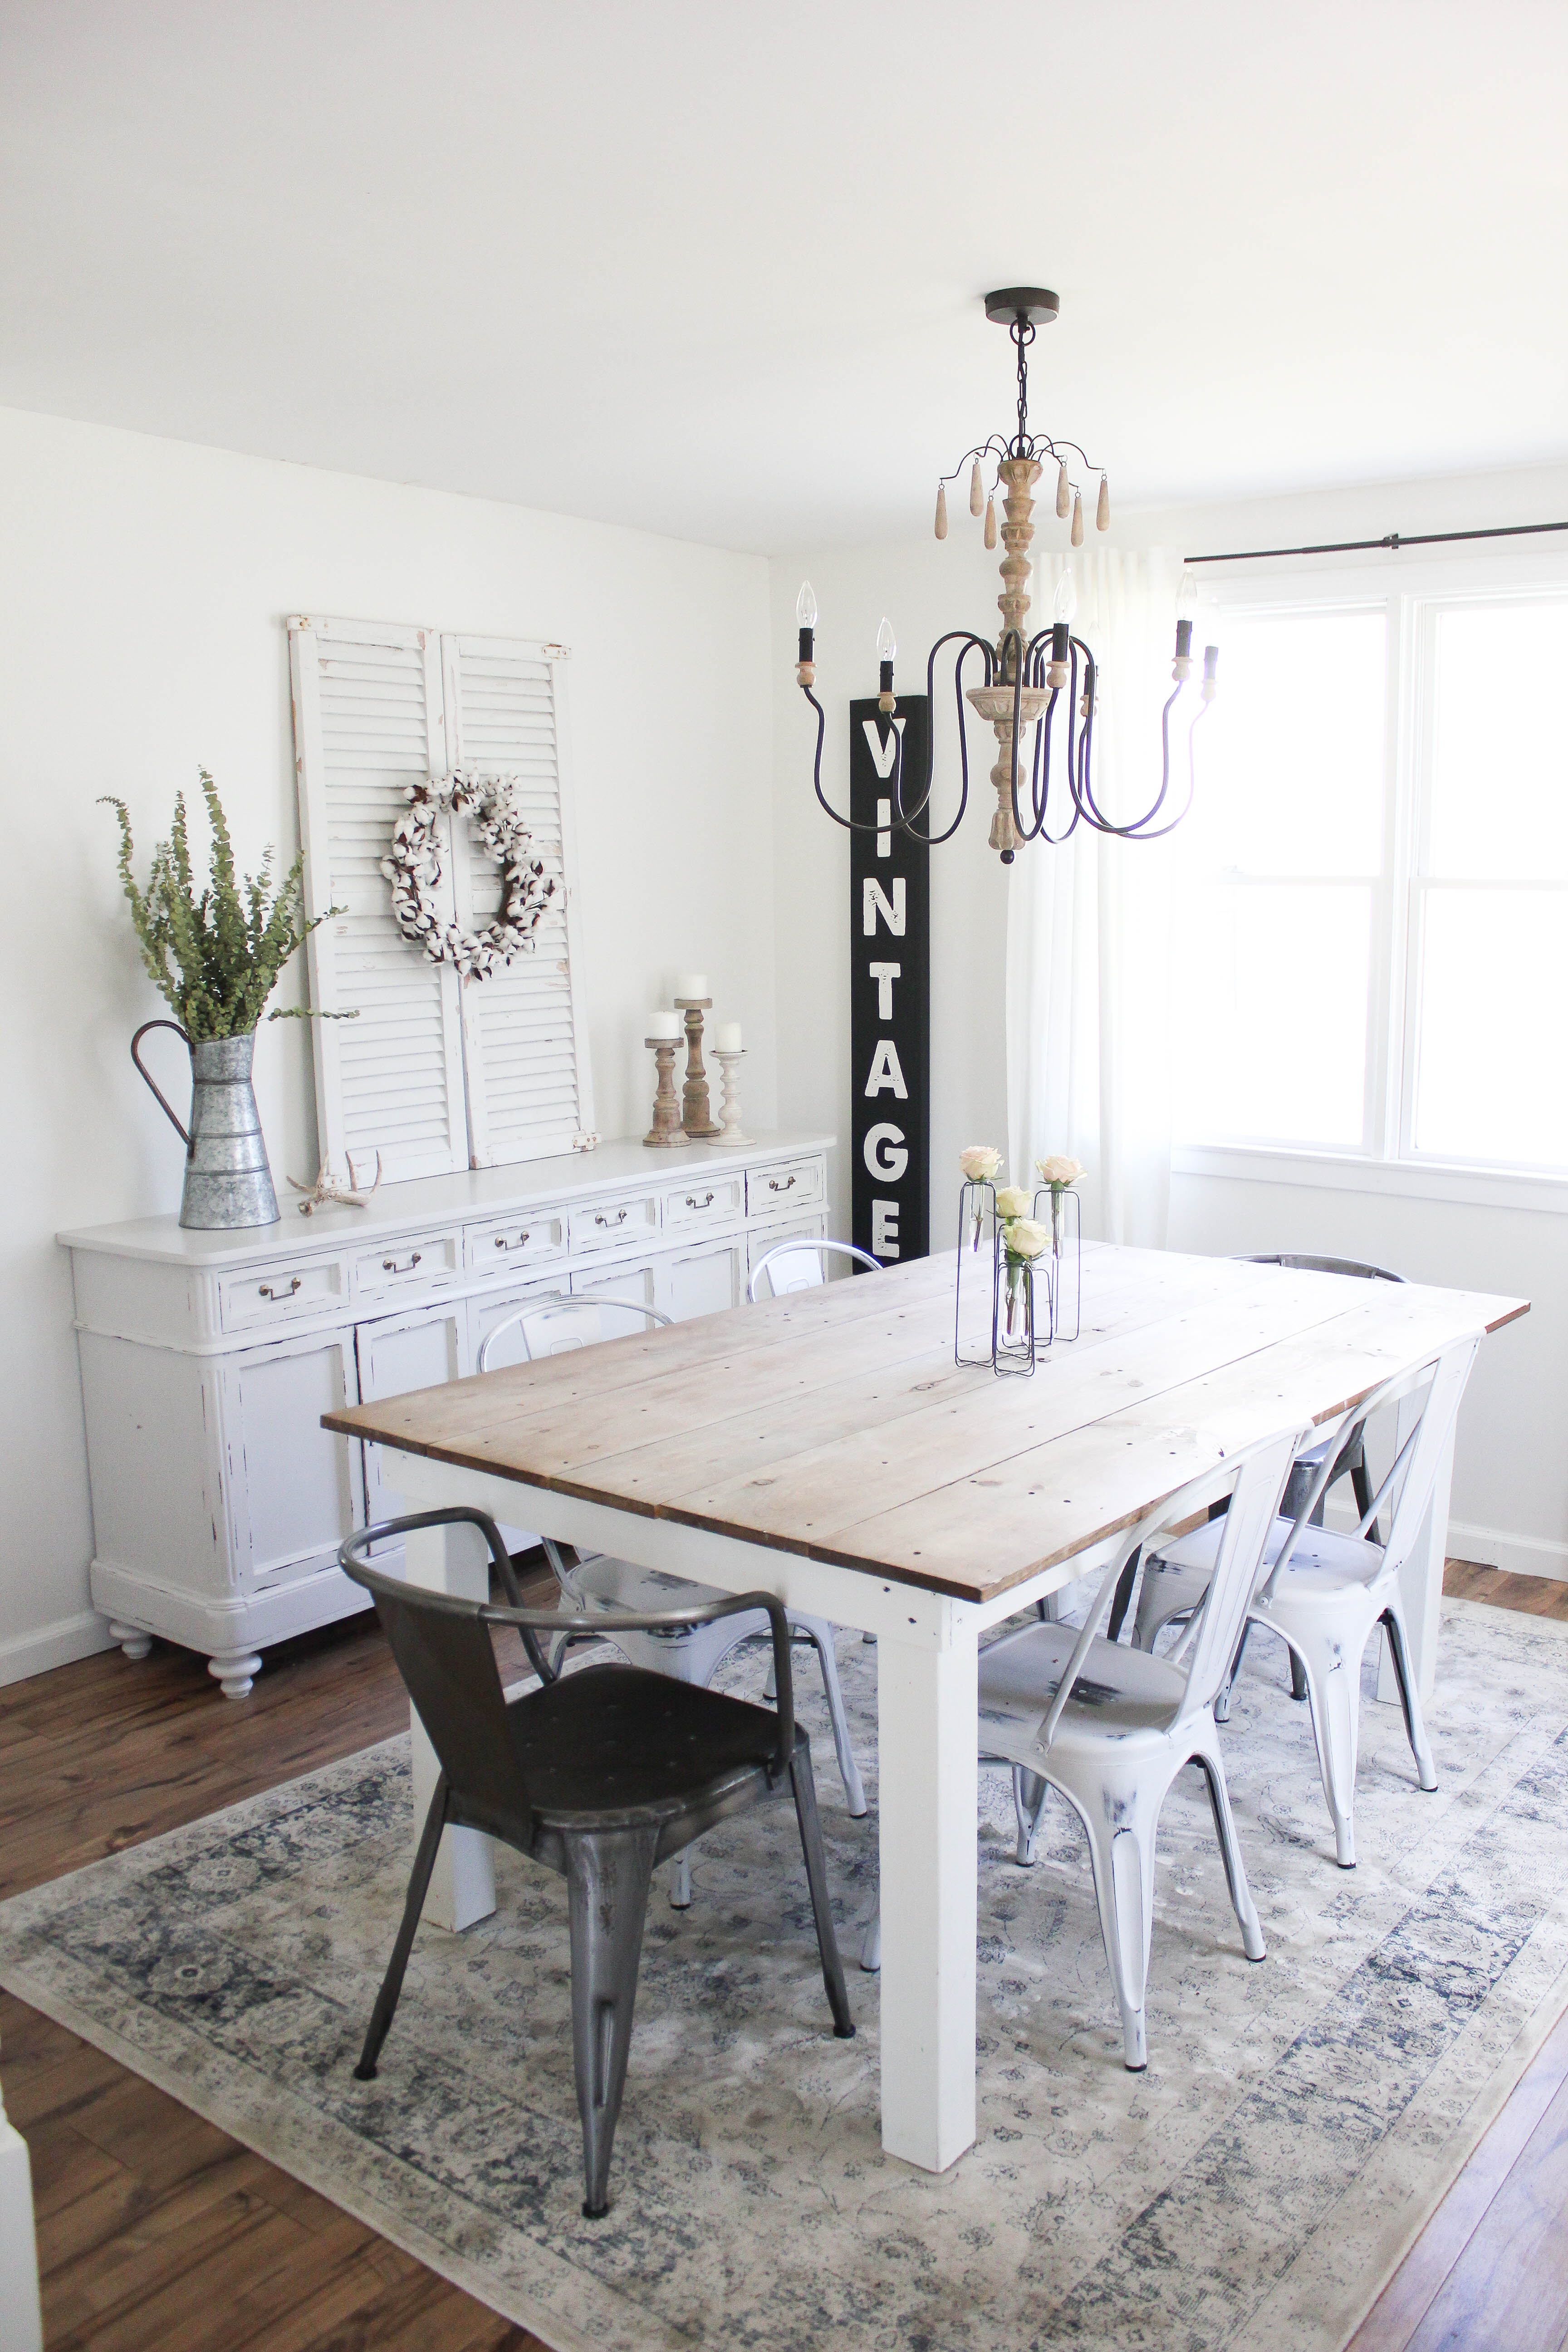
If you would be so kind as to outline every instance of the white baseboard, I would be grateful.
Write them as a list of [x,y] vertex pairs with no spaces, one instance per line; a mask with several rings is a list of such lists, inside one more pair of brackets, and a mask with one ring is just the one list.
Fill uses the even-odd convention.
[[1449,1520],[1447,1549],[1449,1557],[1515,1573],[1568,1581],[1568,1543],[1515,1535],[1497,1529]]
[[89,1611],[0,1643],[0,1686],[25,1679],[114,1646],[105,1617],[94,1611]]

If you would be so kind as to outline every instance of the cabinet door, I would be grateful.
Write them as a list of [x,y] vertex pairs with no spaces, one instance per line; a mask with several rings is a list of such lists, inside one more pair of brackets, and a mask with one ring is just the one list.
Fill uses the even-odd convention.
[[[458,1301],[359,1324],[354,1334],[361,1397],[367,1402],[442,1384],[463,1376],[469,1368],[465,1302]],[[372,1521],[395,1515],[405,1507],[400,1493],[385,1484],[381,1471],[381,1448],[370,1444],[363,1449],[367,1515]]]
[[664,1297],[657,1302],[678,1321],[740,1306],[745,1297],[744,1240],[739,1237],[728,1242],[708,1244],[668,1255],[662,1266]]
[[321,1427],[321,1414],[359,1402],[353,1333],[346,1330],[259,1347],[224,1360],[219,1381],[232,1547],[237,1583],[242,1592],[266,1590],[331,1564],[338,1544],[364,1518],[362,1447]]

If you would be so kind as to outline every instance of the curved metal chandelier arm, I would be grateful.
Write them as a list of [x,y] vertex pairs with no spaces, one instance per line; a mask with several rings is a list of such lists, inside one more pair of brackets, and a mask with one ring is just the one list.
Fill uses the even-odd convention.
[[[968,630],[954,630],[938,639],[930,651],[927,679],[928,727],[925,777],[920,800],[912,811],[905,811],[902,797],[903,772],[902,764],[903,737],[900,737],[894,780],[895,809],[900,822],[911,838],[927,845],[940,845],[953,835],[965,814],[970,790],[963,680],[963,663],[978,648],[984,665],[984,684],[992,683],[995,659],[989,642]],[[963,641],[954,662],[953,677],[961,764],[961,794],[959,806],[950,824],[941,834],[917,830],[913,822],[928,809],[934,779],[934,672],[937,657],[945,645],[955,640]]]
[[[845,830],[874,833],[889,829],[872,821],[857,820],[842,815],[832,807],[824,792],[821,776],[821,763],[825,740],[826,713],[810,687],[803,685],[800,690],[816,716],[817,725],[814,768],[814,787],[818,803],[826,814]],[[904,816],[900,803],[893,818],[893,825],[919,841],[925,837],[916,833]],[[901,773],[902,737],[900,733],[895,771],[895,795],[899,789],[899,779]]]
[[1086,661],[1087,709],[1079,743],[1079,753],[1070,780],[1074,802],[1094,829],[1109,836],[1125,839],[1150,840],[1161,838],[1183,821],[1195,793],[1195,756],[1192,738],[1208,705],[1202,702],[1188,730],[1187,789],[1181,809],[1163,824],[1155,824],[1169,796],[1171,778],[1170,717],[1188,681],[1179,679],[1161,709],[1162,773],[1159,792],[1149,808],[1140,816],[1122,825],[1111,821],[1099,809],[1093,792],[1091,770],[1092,736],[1095,702],[1094,683],[1096,667],[1090,648],[1076,636],[1071,642],[1075,649],[1073,688],[1075,705],[1077,698],[1076,649],[1081,647]]

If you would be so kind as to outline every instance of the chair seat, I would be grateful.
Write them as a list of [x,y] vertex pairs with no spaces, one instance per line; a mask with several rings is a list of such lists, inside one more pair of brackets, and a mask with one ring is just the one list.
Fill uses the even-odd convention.
[[[1384,1557],[1381,1545],[1319,1525],[1304,1528],[1287,1569],[1279,1596],[1290,1603],[1334,1602],[1354,1588],[1366,1588],[1379,1576]],[[1198,1528],[1161,1551],[1160,1560],[1164,1571],[1189,1579],[1196,1589],[1213,1571],[1223,1523],[1216,1520]],[[1265,1547],[1265,1568],[1275,1563],[1289,1534],[1291,1522],[1282,1517],[1275,1519]]]
[[[590,1610],[612,1610],[632,1613],[654,1613],[661,1607],[700,1608],[716,1602],[724,1596],[716,1589],[608,1555],[592,1555],[570,1570],[570,1582]],[[649,1638],[674,1641],[690,1638],[690,1629],[673,1628]],[[724,1630],[735,1639],[742,1638],[731,1623]],[[765,1617],[759,1612],[756,1616],[765,1624]]]
[[[1058,1725],[1051,1751],[1054,1757],[1088,1745],[1102,1746],[1109,1740],[1131,1745],[1163,1738],[1184,1699],[1187,1681],[1182,1671],[1143,1651],[1096,1638]],[[1024,1762],[1038,1751],[1039,1731],[1078,1639],[1076,1628],[1039,1622],[1002,1638],[980,1654],[979,1713],[982,1752]]]
[[772,1762],[778,1744],[778,1718],[766,1708],[640,1667],[608,1663],[591,1665],[521,1695],[507,1707],[511,1736],[539,1821],[552,1828],[568,1828],[591,1816],[654,1822],[719,1793]]

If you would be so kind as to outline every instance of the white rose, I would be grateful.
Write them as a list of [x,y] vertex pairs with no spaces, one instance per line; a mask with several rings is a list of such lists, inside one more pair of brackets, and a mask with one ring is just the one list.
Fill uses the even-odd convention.
[[1004,1246],[1009,1257],[1032,1260],[1050,1246],[1050,1235],[1047,1227],[1026,1216],[1016,1216],[1006,1222],[1004,1232]]
[[1075,1160],[1064,1155],[1054,1155],[1036,1161],[1036,1170],[1041,1183],[1055,1186],[1069,1185],[1085,1173],[1083,1166]]
[[1022,1187],[1008,1186],[997,1189],[996,1197],[996,1213],[1003,1220],[1026,1218],[1032,1206],[1032,1195]]
[[972,1146],[964,1149],[960,1155],[961,1170],[965,1178],[972,1181],[990,1181],[1000,1164],[1001,1151],[990,1147]]

